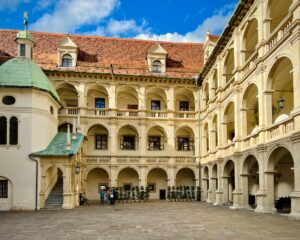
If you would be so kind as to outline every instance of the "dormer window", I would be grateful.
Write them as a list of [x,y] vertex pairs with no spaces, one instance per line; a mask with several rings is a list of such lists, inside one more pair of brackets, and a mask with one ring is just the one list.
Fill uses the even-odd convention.
[[159,60],[155,60],[152,65],[152,72],[157,73],[161,73],[162,71],[162,65],[160,61]]
[[167,52],[158,42],[148,50],[147,59],[149,71],[151,73],[160,73],[162,74],[166,72],[166,61],[168,53]]
[[24,44],[20,44],[20,56],[25,57],[26,55],[26,45]]
[[62,59],[62,67],[72,67],[72,56],[69,54],[65,54]]

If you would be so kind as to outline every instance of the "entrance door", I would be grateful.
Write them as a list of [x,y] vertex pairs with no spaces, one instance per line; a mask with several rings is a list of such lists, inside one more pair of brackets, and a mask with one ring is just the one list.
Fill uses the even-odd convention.
[[166,190],[162,189],[160,189],[160,200],[165,200],[166,198]]

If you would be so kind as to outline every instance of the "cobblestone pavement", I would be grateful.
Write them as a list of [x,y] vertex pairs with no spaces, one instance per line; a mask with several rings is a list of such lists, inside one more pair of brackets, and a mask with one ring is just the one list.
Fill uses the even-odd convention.
[[300,222],[289,220],[286,216],[266,214],[256,214],[249,210],[231,210],[226,207],[219,207],[204,203],[196,202],[151,202],[149,203],[124,203],[109,207],[109,206],[90,205],[70,210],[63,210],[19,212],[0,212],[0,239],[11,240],[16,239],[45,240],[43,239],[84,240],[88,239],[97,240],[123,239],[126,240],[159,240],[163,239],[167,240],[218,239],[222,240],[229,239],[265,239],[273,239],[277,240],[282,239],[288,240],[295,239],[300,240]]

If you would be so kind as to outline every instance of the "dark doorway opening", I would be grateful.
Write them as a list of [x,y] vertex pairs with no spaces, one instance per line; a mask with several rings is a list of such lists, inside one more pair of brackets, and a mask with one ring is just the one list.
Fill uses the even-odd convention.
[[165,200],[166,198],[166,190],[160,190],[160,200]]

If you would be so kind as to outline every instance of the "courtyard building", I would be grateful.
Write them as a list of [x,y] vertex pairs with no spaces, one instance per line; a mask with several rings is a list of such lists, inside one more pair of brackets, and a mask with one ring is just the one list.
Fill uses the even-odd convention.
[[166,199],[169,188],[185,186],[195,190],[201,186],[201,200],[216,205],[227,205],[233,208],[251,208],[258,212],[287,212],[291,218],[300,219],[300,76],[299,68],[300,42],[299,36],[300,0],[244,0],[239,2],[225,29],[219,37],[207,32],[204,43],[177,43],[35,32],[6,30],[0,30],[0,148],[0,210],[44,208],[54,195],[60,195],[59,204],[64,208],[72,208],[79,205],[79,195],[85,196],[89,200],[99,200],[99,193],[102,187],[120,187],[128,189],[136,187],[151,188],[150,199]]

